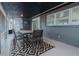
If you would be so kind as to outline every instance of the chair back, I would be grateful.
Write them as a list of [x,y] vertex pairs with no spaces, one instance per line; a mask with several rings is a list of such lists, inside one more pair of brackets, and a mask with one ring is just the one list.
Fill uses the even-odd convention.
[[43,30],[34,30],[33,32],[33,36],[34,38],[43,37]]
[[16,32],[13,28],[14,38],[14,39],[19,40],[22,38],[22,33],[18,32]]

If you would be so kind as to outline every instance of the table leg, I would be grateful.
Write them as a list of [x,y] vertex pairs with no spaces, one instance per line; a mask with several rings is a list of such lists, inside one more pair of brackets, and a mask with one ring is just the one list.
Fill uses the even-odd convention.
[[25,48],[24,41],[24,37],[23,39],[23,52]]

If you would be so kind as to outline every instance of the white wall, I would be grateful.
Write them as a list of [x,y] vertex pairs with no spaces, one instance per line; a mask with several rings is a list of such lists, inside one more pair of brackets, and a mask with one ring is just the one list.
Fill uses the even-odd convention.
[[5,50],[5,44],[6,46],[5,42],[6,38],[5,40],[5,32],[6,34],[5,29],[5,18],[2,16],[0,16],[0,43],[1,49],[0,47],[1,53],[2,54]]
[[1,56],[6,50],[6,39],[5,38],[6,34],[5,36],[6,30],[6,18],[5,20],[6,16],[5,12],[1,4],[0,2],[0,44]]

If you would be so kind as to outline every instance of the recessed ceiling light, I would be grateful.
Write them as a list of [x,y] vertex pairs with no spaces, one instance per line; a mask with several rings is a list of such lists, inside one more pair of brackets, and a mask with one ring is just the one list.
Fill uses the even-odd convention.
[[23,17],[23,14],[21,14],[21,17]]

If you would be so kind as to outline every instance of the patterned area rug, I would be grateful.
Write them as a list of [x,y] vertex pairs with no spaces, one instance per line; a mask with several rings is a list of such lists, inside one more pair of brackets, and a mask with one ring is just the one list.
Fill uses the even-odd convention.
[[27,44],[25,44],[25,48],[24,51],[22,46],[19,48],[15,50],[11,50],[11,54],[9,55],[14,56],[38,56],[43,53],[53,48],[54,46],[51,45],[44,42],[35,42],[37,43],[33,42],[35,43],[31,42],[27,42]]

